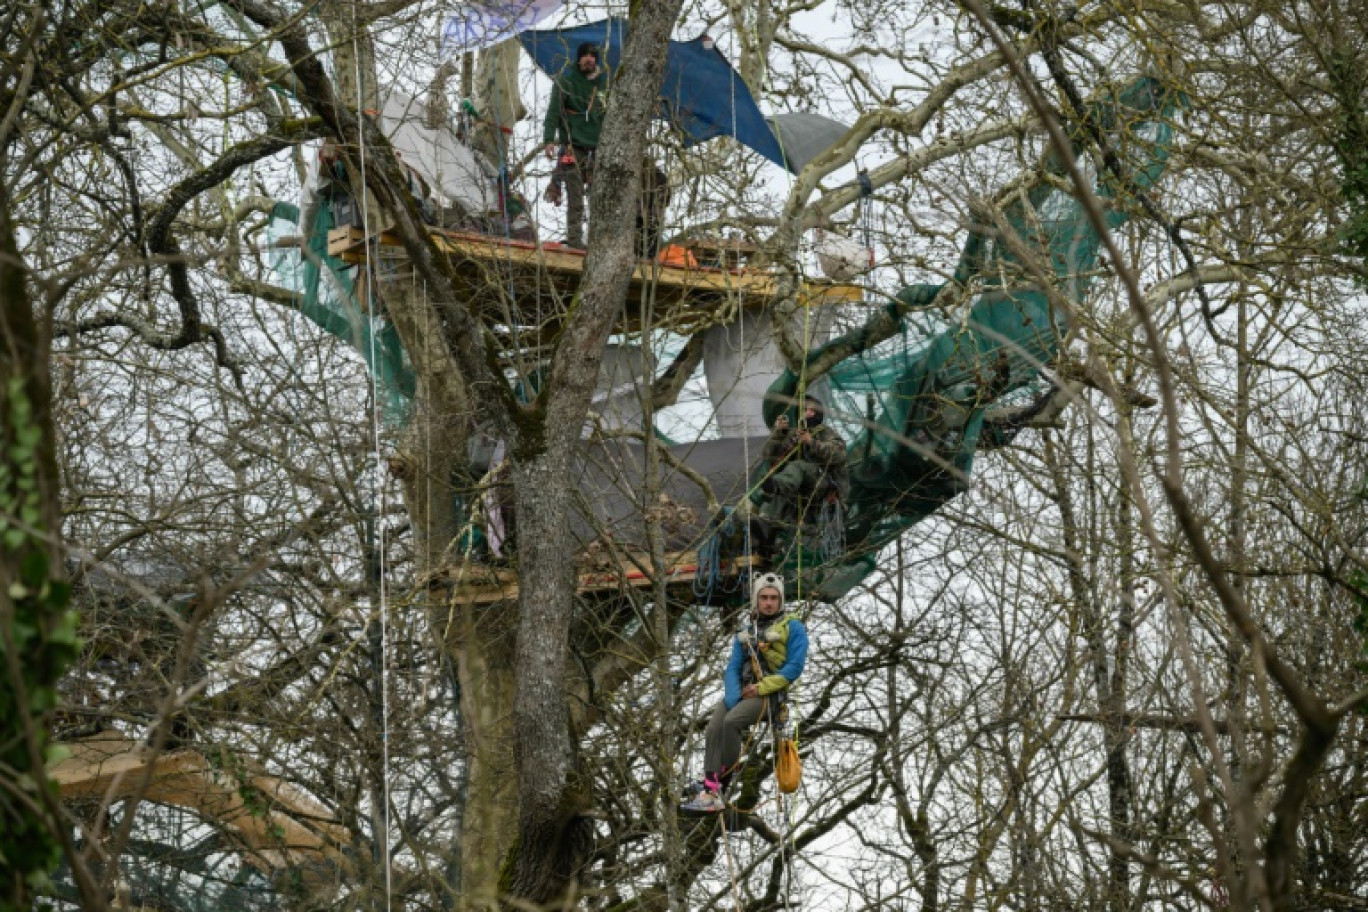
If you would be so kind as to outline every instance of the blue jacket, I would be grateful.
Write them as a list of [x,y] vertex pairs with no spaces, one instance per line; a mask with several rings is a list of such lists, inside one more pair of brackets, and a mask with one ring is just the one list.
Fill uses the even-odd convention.
[[[760,636],[759,652],[765,675],[756,685],[760,696],[766,696],[789,687],[804,671],[809,642],[805,627],[796,615],[788,615],[772,623]],[[731,655],[724,677],[724,703],[729,710],[741,700],[743,670],[749,661],[749,651],[739,634],[733,638]]]

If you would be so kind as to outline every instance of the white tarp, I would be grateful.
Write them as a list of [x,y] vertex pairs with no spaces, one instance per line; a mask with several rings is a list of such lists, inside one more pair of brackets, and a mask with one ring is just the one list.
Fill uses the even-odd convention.
[[444,207],[455,202],[467,212],[493,212],[499,209],[494,169],[471,149],[460,142],[453,130],[445,127],[434,130],[425,125],[425,108],[420,102],[398,91],[390,91],[382,106],[381,127],[403,163],[420,175],[439,196],[438,203]]
[[[737,320],[724,326],[715,326],[705,331],[703,362],[709,397],[715,412],[719,437],[726,438],[768,434],[762,415],[764,395],[770,386],[785,370],[786,365],[774,339],[772,310],[743,311]],[[826,339],[828,319],[821,317],[822,309],[814,309],[806,331],[811,337],[808,341],[811,348]],[[795,318],[794,330],[801,339],[805,330],[801,311]],[[812,392],[822,395],[814,386]]]
[[[494,212],[499,209],[495,170],[484,158],[460,141],[451,128],[429,129],[424,122],[422,104],[399,91],[391,91],[384,101],[380,125],[402,162],[420,176],[438,198],[434,202],[442,208],[457,203],[468,213]],[[320,157],[325,143],[320,140],[306,144],[303,148],[306,171],[300,193],[301,226],[307,231],[310,226],[320,186]]]

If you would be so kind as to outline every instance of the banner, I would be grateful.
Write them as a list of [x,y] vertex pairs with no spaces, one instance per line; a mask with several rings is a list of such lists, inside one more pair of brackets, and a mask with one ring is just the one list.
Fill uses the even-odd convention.
[[447,20],[443,27],[439,48],[442,57],[480,49],[514,36],[540,22],[562,5],[563,0],[475,0]]

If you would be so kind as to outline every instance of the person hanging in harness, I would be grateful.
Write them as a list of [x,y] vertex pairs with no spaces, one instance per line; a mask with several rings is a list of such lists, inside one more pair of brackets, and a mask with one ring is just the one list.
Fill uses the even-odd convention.
[[543,139],[546,155],[556,162],[546,194],[547,200],[559,206],[563,186],[567,207],[566,245],[584,250],[584,215],[585,187],[592,180],[593,156],[599,142],[607,104],[608,74],[601,66],[600,49],[592,42],[583,42],[577,49],[575,62],[566,66],[555,80],[543,127]]
[[774,724],[790,688],[804,670],[809,644],[806,628],[797,614],[784,611],[784,586],[781,578],[771,572],[757,577],[752,587],[750,618],[733,641],[729,663],[724,675],[724,697],[714,710],[705,735],[704,777],[692,799],[681,805],[682,812],[711,813],[725,809],[725,795],[740,761],[749,729],[763,718]]
[[[796,428],[791,426],[786,414],[776,420],[762,455],[770,470],[759,488],[763,500],[756,515],[764,521],[760,549],[772,558],[777,527],[798,525],[810,521],[810,510],[828,498],[834,498],[844,505],[849,493],[846,444],[839,433],[824,423],[825,406],[816,396],[806,395],[803,404],[803,414]],[[743,502],[742,506],[748,513],[751,504]]]

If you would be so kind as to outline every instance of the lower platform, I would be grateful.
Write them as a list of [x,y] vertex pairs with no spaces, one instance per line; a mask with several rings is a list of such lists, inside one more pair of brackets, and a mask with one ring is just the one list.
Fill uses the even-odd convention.
[[[471,562],[454,567],[429,579],[429,589],[444,590],[456,604],[488,604],[516,601],[519,590],[516,570],[510,567],[480,564]],[[616,566],[610,561],[597,561],[597,566],[587,567],[577,574],[577,595],[610,597],[631,590],[646,590],[656,586],[648,554],[629,554]],[[696,550],[666,553],[666,585],[671,597],[691,596],[694,584],[706,570],[702,568]],[[759,566],[756,558],[739,557],[722,561],[719,570],[722,578],[735,578]]]

